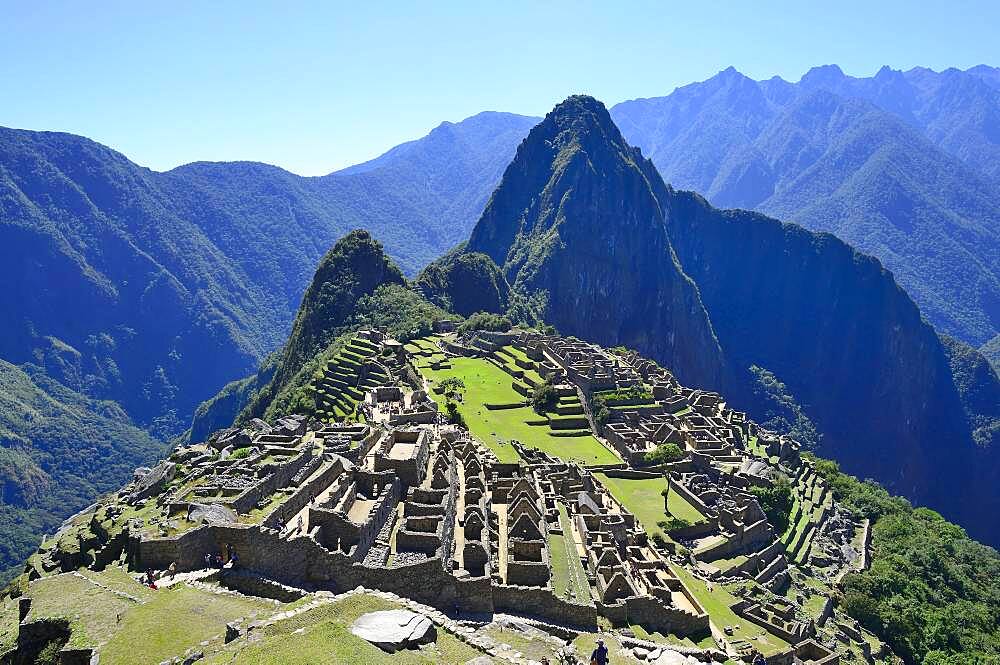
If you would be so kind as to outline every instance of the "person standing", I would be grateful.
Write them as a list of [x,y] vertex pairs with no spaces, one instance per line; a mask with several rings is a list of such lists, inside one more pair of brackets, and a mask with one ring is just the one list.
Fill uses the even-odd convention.
[[603,640],[599,639],[596,646],[591,655],[591,665],[607,665],[608,661],[608,650]]

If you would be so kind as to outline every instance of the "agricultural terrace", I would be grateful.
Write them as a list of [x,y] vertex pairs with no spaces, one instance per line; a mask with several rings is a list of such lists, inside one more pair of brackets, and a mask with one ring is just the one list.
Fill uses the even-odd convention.
[[518,440],[523,444],[568,461],[576,461],[586,465],[616,464],[621,461],[588,431],[552,429],[550,422],[560,416],[541,416],[527,406],[524,397],[513,389],[511,376],[494,364],[482,358],[456,357],[449,359],[450,367],[437,369],[428,366],[417,366],[432,387],[445,379],[453,377],[461,379],[466,387],[458,409],[472,434],[492,449],[501,461],[516,462],[520,459],[509,441]]
[[[658,530],[657,523],[665,519],[667,514],[664,510],[664,498],[661,493],[667,487],[664,478],[632,479],[611,477],[604,473],[596,473],[596,477],[611,493],[613,497],[636,517],[650,536]],[[669,498],[670,516],[688,521],[692,524],[704,521],[701,513],[681,496],[675,492],[671,492]]]

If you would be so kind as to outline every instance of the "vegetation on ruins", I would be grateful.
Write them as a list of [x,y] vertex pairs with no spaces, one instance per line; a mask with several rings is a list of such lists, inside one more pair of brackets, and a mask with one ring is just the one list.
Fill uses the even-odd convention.
[[510,318],[504,315],[484,311],[480,311],[471,315],[457,327],[460,333],[466,333],[474,331],[480,331],[501,332],[509,330],[513,325]]
[[831,485],[837,499],[857,515],[872,520],[872,566],[864,572],[848,574],[844,580],[841,602],[845,610],[886,642],[903,658],[928,665],[984,663],[1000,651],[1000,553],[969,538],[962,528],[947,521],[934,511],[924,508],[914,508],[904,499],[892,496],[873,481],[863,481],[842,472],[835,461],[816,459],[816,472]]
[[465,427],[466,425],[465,421],[460,411],[457,404],[454,400],[450,399],[446,401],[446,411],[449,423]]
[[610,417],[610,410],[605,399],[602,397],[593,397],[591,400],[591,409],[595,423],[598,428],[602,428],[608,421]]
[[815,426],[795,399],[789,392],[788,387],[770,371],[752,364],[749,369],[753,380],[752,390],[759,407],[761,425],[773,431],[785,434],[797,441],[807,450],[814,450],[820,445],[822,438]]
[[643,386],[634,386],[626,388],[620,388],[616,390],[599,391],[595,393],[595,396],[600,398],[607,402],[652,402],[653,396],[651,392]]
[[749,491],[754,495],[775,531],[780,534],[785,531],[788,527],[793,506],[792,486],[789,480],[784,474],[780,474],[770,486],[752,486]]
[[683,458],[685,453],[676,443],[661,443],[643,457],[648,464],[663,464],[677,461]]
[[449,377],[439,382],[438,387],[445,396],[453,399],[461,397],[466,388],[464,381],[458,377]]
[[554,409],[558,400],[558,394],[550,378],[535,388],[532,397],[532,407],[536,413],[541,415]]

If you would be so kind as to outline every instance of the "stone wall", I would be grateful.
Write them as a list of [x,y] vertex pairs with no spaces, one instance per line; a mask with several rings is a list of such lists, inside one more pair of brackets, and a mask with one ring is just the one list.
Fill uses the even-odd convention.
[[597,629],[597,612],[595,606],[578,604],[558,598],[549,589],[534,587],[523,587],[508,585],[494,585],[492,591],[494,610],[516,614],[539,617],[550,621],[590,630]]
[[638,624],[650,632],[670,633],[681,636],[706,634],[710,633],[709,615],[705,613],[697,614],[664,605],[662,601],[650,596],[632,596],[612,604],[598,603],[598,611],[615,625]]
[[335,458],[330,463],[329,467],[306,482],[280,505],[264,518],[262,525],[269,528],[279,528],[286,523],[299,512],[334,481],[344,470],[343,461],[339,458]]

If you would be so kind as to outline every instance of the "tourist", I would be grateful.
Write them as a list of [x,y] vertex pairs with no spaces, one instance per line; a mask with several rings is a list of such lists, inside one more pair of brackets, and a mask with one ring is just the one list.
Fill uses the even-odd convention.
[[234,555],[234,549],[232,544],[227,542],[226,547],[227,558],[230,562],[233,559]]
[[761,652],[756,652],[753,660],[751,665],[767,665],[766,661],[764,657]]
[[155,590],[157,587],[154,578],[154,574],[152,568],[148,568],[146,572],[146,585],[150,588]]
[[608,650],[603,640],[599,639],[596,646],[591,655],[591,665],[607,665],[608,661]]
[[206,568],[210,568],[213,567],[213,558],[211,554],[212,553],[206,553],[204,557],[205,565]]

